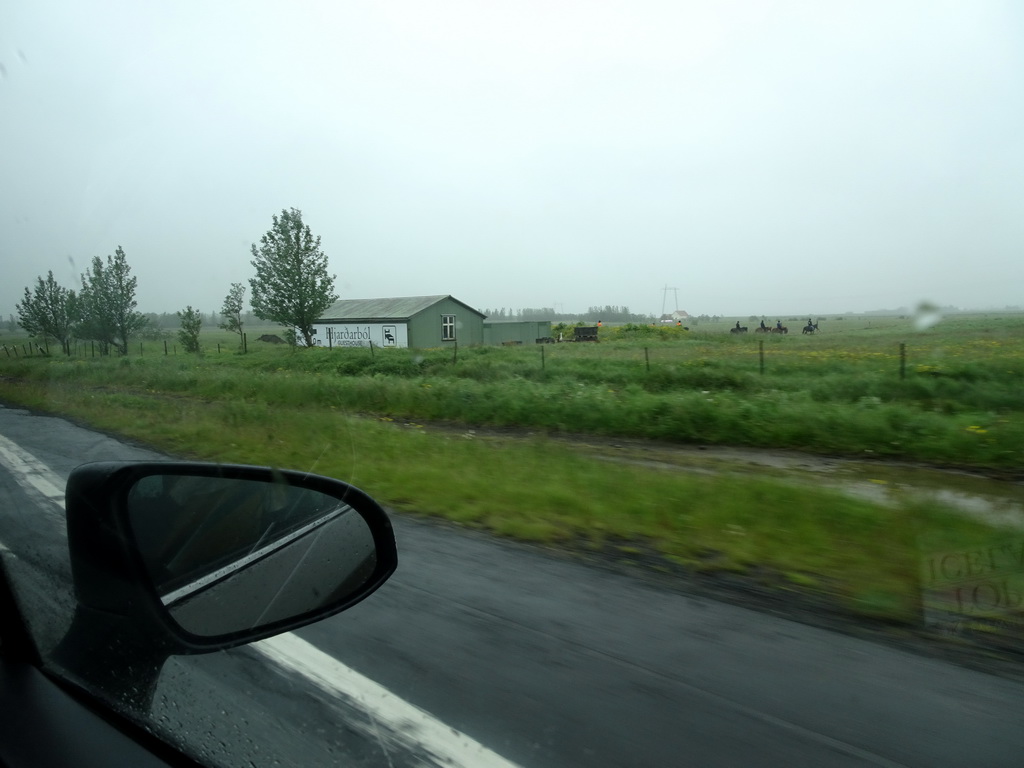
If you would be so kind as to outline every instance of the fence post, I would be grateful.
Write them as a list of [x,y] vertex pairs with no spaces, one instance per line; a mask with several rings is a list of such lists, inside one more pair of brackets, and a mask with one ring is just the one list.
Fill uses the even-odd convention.
[[243,332],[242,337],[242,341],[243,353],[247,353],[247,334]]
[[168,348],[167,341],[165,338],[164,343],[165,356],[169,355],[168,354]]
[[220,347],[220,343],[218,341],[217,346],[217,351],[218,355],[219,355],[221,351]]
[[143,355],[143,342],[140,341],[140,357],[144,356]]
[[900,379],[905,381],[906,367],[906,350],[905,343],[901,342],[899,346],[900,352]]
[[453,346],[453,364],[457,362],[457,355],[458,345],[457,340],[455,340]]
[[759,360],[760,374],[763,375],[765,370],[764,359],[764,341],[760,339],[759,344]]
[[649,374],[650,370],[649,348],[645,346],[644,348],[645,358],[646,370]]
[[545,344],[540,344],[542,370],[546,369],[545,368]]

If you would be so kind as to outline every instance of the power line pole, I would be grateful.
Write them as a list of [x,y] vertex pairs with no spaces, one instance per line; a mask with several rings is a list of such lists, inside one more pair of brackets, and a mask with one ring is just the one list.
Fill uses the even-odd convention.
[[674,287],[670,287],[666,285],[663,290],[663,302],[661,315],[663,316],[667,313],[665,311],[668,292],[672,291],[674,294],[675,311],[678,311],[678,288]]

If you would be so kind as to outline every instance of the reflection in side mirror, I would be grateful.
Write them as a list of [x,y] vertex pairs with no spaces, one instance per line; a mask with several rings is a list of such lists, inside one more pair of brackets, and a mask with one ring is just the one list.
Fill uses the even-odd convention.
[[155,589],[172,620],[192,636],[213,637],[249,631],[321,610],[356,595],[374,574],[377,564],[375,540],[368,523],[349,504],[317,491],[257,480],[179,475],[152,475],[138,479],[127,495],[128,520],[142,561]]

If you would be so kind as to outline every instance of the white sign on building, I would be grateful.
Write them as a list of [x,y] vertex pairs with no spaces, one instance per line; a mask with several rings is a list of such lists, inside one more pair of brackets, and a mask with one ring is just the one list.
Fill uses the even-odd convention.
[[372,344],[377,347],[408,348],[408,330],[406,324],[395,324],[356,323],[350,324],[330,323],[332,324],[314,324],[314,345],[328,348],[343,347],[368,347]]

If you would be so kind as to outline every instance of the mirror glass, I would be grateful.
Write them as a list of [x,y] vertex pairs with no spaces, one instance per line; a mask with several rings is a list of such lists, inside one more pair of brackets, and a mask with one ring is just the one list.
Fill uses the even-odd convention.
[[128,515],[138,549],[154,587],[171,616],[186,632],[203,637],[213,637],[269,625],[349,600],[371,578],[377,562],[375,544],[369,525],[350,505],[330,495],[277,482],[168,474],[144,477],[135,483],[128,495]]

